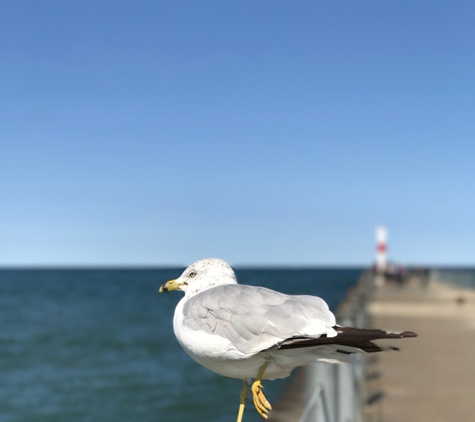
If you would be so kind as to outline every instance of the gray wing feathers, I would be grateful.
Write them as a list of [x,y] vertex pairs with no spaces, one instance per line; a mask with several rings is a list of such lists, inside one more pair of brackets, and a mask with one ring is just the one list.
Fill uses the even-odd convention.
[[215,334],[229,339],[238,350],[244,353],[252,353],[269,348],[280,343],[289,338],[304,335],[318,337],[336,324],[334,317],[323,300],[313,296],[289,296],[275,291],[260,287],[241,285],[221,285],[202,292],[189,299],[183,308],[185,325],[194,330],[202,330],[210,334]]

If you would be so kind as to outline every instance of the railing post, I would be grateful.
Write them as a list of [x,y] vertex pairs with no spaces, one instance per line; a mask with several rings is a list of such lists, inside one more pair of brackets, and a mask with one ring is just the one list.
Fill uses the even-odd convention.
[[355,405],[355,393],[354,389],[355,387],[354,376],[352,372],[350,364],[341,364],[337,366],[338,398],[337,403],[338,410],[337,415],[337,422],[355,422],[355,414],[357,413],[357,409]]
[[[307,378],[306,384],[308,409],[308,417],[311,418],[305,420],[309,422],[336,422],[336,409],[335,405],[336,391],[334,365],[320,362],[308,365],[306,370]],[[318,401],[314,396],[318,394]]]
[[[364,409],[366,398],[366,358],[361,355],[351,357],[351,363],[333,364],[319,362],[306,366],[306,381],[307,405],[300,422],[365,422]],[[366,309],[366,304],[372,294],[373,278],[370,272],[363,274],[355,290],[340,307],[337,316],[337,323],[342,326],[353,326],[364,328],[367,322]]]

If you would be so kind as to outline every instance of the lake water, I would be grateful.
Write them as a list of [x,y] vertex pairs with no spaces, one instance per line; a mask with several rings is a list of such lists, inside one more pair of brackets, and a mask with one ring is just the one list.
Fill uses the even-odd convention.
[[[177,292],[159,295],[156,290],[164,282],[180,275],[183,269],[79,270],[5,270],[0,270],[0,422],[96,422],[141,421],[145,422],[194,420],[216,422],[235,421],[242,382],[216,375],[194,363],[182,350],[174,337],[172,323],[174,308],[182,294]],[[268,269],[236,271],[239,283],[266,286],[286,293],[319,295],[324,298],[334,310],[350,285],[354,285],[362,269],[350,269]],[[286,381],[265,382],[266,394],[272,403],[282,390]],[[245,421],[261,421],[250,400],[246,408]]]

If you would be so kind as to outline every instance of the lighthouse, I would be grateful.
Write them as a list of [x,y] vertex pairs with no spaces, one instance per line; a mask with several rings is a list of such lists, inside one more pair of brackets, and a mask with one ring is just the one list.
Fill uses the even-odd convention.
[[387,270],[387,230],[385,226],[381,225],[376,228],[376,269],[377,273],[382,274]]

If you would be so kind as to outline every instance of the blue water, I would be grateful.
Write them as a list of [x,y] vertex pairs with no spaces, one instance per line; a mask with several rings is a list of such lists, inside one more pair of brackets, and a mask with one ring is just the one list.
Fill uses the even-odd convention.
[[[156,290],[164,282],[179,275],[183,269],[159,269],[155,270],[0,270],[0,422],[67,422],[167,421],[204,420],[212,422],[231,421],[236,417],[241,381],[218,376],[197,365],[182,351],[173,334],[172,323],[174,308],[182,293],[176,292],[159,295]],[[334,308],[343,297],[348,287],[355,283],[362,269],[330,269],[290,270],[275,269],[271,270],[237,270],[240,283],[267,286],[287,293],[320,295]],[[285,380],[265,383],[266,394],[273,402],[285,384]],[[252,401],[246,406],[245,421],[249,422],[261,420],[253,408]]]

